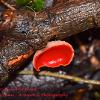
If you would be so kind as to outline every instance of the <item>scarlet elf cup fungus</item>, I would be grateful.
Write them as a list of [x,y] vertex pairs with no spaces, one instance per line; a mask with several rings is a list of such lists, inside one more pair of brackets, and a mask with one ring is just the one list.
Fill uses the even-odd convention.
[[40,71],[40,68],[46,66],[44,67],[48,67],[53,68],[58,67],[62,65],[63,66],[69,65],[72,60],[74,56],[74,50],[72,46],[68,43],[64,41],[51,41],[53,42],[48,42],[47,46],[43,49],[42,50],[38,50],[35,54],[33,58],[33,65],[36,70],[36,71]]

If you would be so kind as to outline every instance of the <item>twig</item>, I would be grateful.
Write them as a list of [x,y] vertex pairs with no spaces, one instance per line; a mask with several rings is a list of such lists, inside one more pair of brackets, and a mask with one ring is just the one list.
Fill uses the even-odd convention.
[[9,4],[3,0],[0,0],[1,3],[12,10],[13,11],[17,10]]
[[[92,80],[84,79],[79,77],[67,75],[59,74],[60,73],[47,72],[40,72],[39,75],[44,76],[48,76],[60,78],[69,80],[80,83],[83,83],[95,85],[100,85],[100,81]],[[21,75],[31,75],[35,74],[31,71],[22,71],[18,73]]]

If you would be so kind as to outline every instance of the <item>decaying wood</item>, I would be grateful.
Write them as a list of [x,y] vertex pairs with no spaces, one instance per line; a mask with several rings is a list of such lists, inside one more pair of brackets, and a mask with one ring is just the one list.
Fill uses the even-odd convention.
[[[13,12],[12,11],[10,15],[8,14],[9,10],[4,13],[2,22],[0,22],[0,31],[1,33],[4,32],[3,37],[4,38],[0,39],[1,43],[0,44],[0,67],[5,70],[3,73],[3,71],[0,72],[1,74],[0,75],[9,76],[6,74],[4,74],[4,72],[9,73],[10,72],[17,69],[33,54],[35,48],[35,50],[37,50],[44,47],[48,41],[52,40],[53,38],[58,39],[62,39],[71,35],[76,34],[78,33],[94,27],[100,27],[100,1],[98,0],[69,0],[67,3],[61,4],[49,9],[47,9],[41,12],[35,13],[34,11],[33,13],[29,11],[19,10]],[[2,76],[0,80],[2,83]],[[14,15],[10,16],[12,13]]]

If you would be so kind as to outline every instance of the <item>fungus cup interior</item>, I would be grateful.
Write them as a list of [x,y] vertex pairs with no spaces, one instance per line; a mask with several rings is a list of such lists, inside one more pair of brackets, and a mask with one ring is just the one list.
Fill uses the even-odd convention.
[[40,71],[40,68],[46,66],[44,67],[48,67],[53,68],[58,67],[62,65],[63,66],[69,65],[73,58],[74,54],[74,50],[72,46],[68,43],[64,41],[51,41],[53,42],[49,42],[45,48],[41,50],[38,50],[35,54],[33,60],[33,64],[34,68],[38,71]]

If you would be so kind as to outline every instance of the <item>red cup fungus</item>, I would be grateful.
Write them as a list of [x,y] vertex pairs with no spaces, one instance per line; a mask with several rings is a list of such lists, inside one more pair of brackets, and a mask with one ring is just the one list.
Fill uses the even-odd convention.
[[43,49],[42,50],[38,50],[35,54],[33,58],[33,65],[36,70],[36,71],[40,71],[40,68],[43,67],[48,67],[53,68],[58,67],[62,65],[63,66],[69,65],[71,62],[74,56],[74,50],[72,46],[68,43],[64,41],[59,41],[61,40],[57,41],[48,42],[47,46]]

